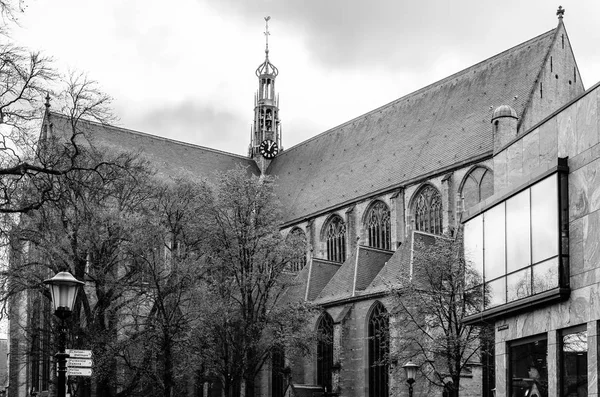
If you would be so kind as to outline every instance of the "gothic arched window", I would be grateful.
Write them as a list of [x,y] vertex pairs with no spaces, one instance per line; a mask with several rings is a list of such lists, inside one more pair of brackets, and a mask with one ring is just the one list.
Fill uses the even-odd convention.
[[388,363],[389,355],[389,321],[388,314],[384,306],[380,302],[376,302],[370,313],[368,324],[368,337],[369,389],[369,397],[388,397],[389,393],[389,367]]
[[427,185],[421,189],[414,202],[414,209],[415,229],[417,230],[435,234],[443,234],[443,216],[441,196],[437,189],[430,185]]
[[297,227],[290,231],[287,239],[293,239],[292,244],[298,244],[299,248],[298,252],[298,256],[293,259],[289,264],[289,270],[293,272],[297,272],[303,269],[307,262],[306,257],[306,236],[303,230]]
[[493,182],[493,175],[492,171],[484,167],[479,166],[472,169],[465,177],[462,184],[460,195],[463,199],[463,210],[469,209],[469,208],[492,195],[494,191]]
[[333,318],[326,312],[324,312],[319,319],[317,329],[319,339],[317,345],[317,384],[324,387],[329,392],[331,392],[332,386],[333,351]]
[[271,353],[271,362],[272,366],[271,371],[271,397],[283,397],[285,390],[285,356],[283,348],[280,346],[275,346]]
[[390,211],[386,204],[381,201],[376,201],[370,208],[365,219],[368,233],[368,245],[375,248],[390,250],[391,245],[390,228]]
[[336,215],[330,219],[325,228],[325,237],[327,245],[327,260],[342,263],[346,258],[346,229],[345,224],[341,217]]

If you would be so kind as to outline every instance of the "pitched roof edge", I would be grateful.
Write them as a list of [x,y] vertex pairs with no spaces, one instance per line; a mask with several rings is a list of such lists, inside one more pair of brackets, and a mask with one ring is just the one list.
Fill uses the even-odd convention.
[[[175,144],[203,150],[246,160],[251,160],[249,157],[236,154],[215,149],[204,146],[194,144],[147,133],[122,127],[87,119],[80,119],[88,123],[101,127],[113,129],[122,132],[154,139],[163,141]],[[68,116],[61,113],[50,111],[49,114],[68,120]]]
[[410,93],[356,117],[316,135],[289,148],[280,154],[280,157],[291,151],[301,146],[332,132],[370,115],[394,105],[397,103],[415,96],[447,82],[480,67],[484,64],[495,60],[530,43],[541,39],[545,36],[557,30],[557,27],[523,42],[497,54],[483,60],[453,74]]
[[565,28],[564,27],[560,18],[557,26],[554,30],[554,36],[547,49],[544,58],[539,67],[539,69],[533,85],[530,90],[527,100],[524,105],[522,114],[517,116],[519,117],[517,124],[517,132],[520,128],[530,107],[533,100],[533,96],[537,89],[538,83],[540,82],[544,67],[548,61],[548,58],[556,41],[561,27]]

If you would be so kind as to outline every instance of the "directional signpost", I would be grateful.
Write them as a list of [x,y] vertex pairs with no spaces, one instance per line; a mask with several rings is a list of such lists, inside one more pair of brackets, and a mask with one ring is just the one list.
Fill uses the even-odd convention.
[[83,376],[90,377],[92,374],[92,369],[93,363],[91,350],[81,350],[67,349],[65,353],[68,353],[70,357],[67,361],[67,376]]

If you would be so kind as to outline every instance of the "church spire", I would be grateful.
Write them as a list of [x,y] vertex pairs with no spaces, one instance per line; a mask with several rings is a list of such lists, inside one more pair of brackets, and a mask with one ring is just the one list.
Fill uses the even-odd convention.
[[278,74],[278,69],[269,61],[269,37],[270,35],[268,23],[271,17],[267,16],[265,18],[265,59],[258,67],[255,73],[258,78],[259,84],[257,93],[255,94],[254,115],[249,152],[249,156],[257,161],[260,165],[261,171],[265,171],[268,164],[275,156],[279,151],[283,150],[281,146],[281,129],[279,117],[279,98],[275,94],[275,80]]

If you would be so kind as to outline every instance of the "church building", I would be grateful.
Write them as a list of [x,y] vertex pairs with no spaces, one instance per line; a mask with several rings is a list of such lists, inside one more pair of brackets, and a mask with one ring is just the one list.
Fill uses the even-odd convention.
[[[342,397],[381,397],[409,395],[401,362],[394,361],[394,336],[401,327],[393,318],[394,302],[389,296],[390,287],[413,274],[412,251],[416,240],[465,231],[465,254],[479,272],[482,308],[464,321],[494,327],[493,358],[486,363],[474,359],[461,381],[461,396],[598,396],[600,304],[600,180],[596,175],[600,167],[600,85],[585,90],[563,21],[564,10],[559,7],[556,27],[483,61],[328,130],[293,147],[283,148],[278,94],[274,86],[279,72],[270,60],[268,42],[264,60],[256,71],[258,82],[248,156],[241,156],[130,130],[90,123],[89,129],[100,144],[117,149],[134,148],[152,160],[160,176],[208,177],[241,164],[256,175],[271,175],[277,178],[276,192],[284,208],[283,234],[303,235],[307,242],[306,257],[295,265],[296,288],[289,292],[323,309],[312,326],[331,338],[318,343],[316,357],[267,363],[259,381],[261,396],[305,396],[324,391]],[[444,389],[431,389],[419,380],[414,387],[414,396],[444,396]],[[271,369],[282,365],[290,369],[286,378]],[[52,113],[55,129],[63,116]],[[390,344],[379,343],[389,337]]]

